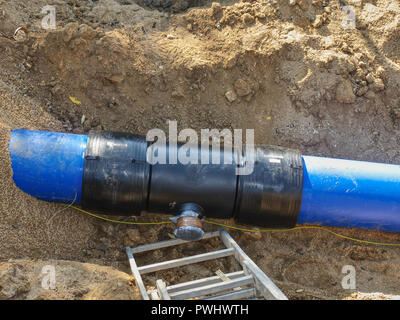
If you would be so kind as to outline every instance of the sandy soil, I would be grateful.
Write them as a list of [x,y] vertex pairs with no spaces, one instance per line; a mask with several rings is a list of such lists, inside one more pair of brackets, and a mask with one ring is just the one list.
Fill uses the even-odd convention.
[[[356,9],[356,29],[342,29],[342,1],[297,0],[289,1],[183,1],[148,0],[50,1],[57,8],[57,30],[41,30],[42,9],[49,1],[0,1],[0,196],[0,267],[8,270],[9,259],[18,259],[17,265],[30,265],[30,260],[69,260],[111,267],[130,273],[123,246],[168,239],[173,226],[131,228],[99,221],[58,205],[41,202],[26,195],[14,186],[7,147],[10,129],[24,128],[81,133],[94,129],[119,130],[144,134],[155,126],[165,130],[168,120],[177,120],[179,128],[255,128],[256,142],[298,148],[305,154],[394,163],[400,163],[399,143],[400,101],[398,94],[400,83],[400,2],[384,0],[359,1],[353,3]],[[304,230],[277,234],[249,234],[236,231],[230,232],[242,247],[291,299],[338,299],[350,296],[353,291],[400,294],[400,248],[369,246],[338,238],[324,231]],[[149,284],[159,276],[170,277],[171,282],[183,281],[190,270],[202,276],[221,270],[228,272],[237,268],[232,260],[224,259],[215,264],[200,264],[194,269],[184,268],[178,272],[167,272],[147,277]],[[216,244],[208,240],[192,245],[188,251],[168,250],[140,257],[141,264],[212,248]],[[372,241],[400,243],[400,235],[358,230],[335,230],[339,233]],[[355,266],[357,273],[357,290],[342,290],[342,267],[348,264]],[[7,298],[33,298],[26,289],[9,297]],[[27,32],[14,39],[12,34],[19,26],[26,26]],[[64,291],[62,298],[80,298]],[[142,218],[156,222],[158,216],[150,215]],[[75,104],[69,99],[71,95],[83,103]]]
[[[133,300],[139,298],[139,292],[132,284],[132,278],[125,273],[121,272],[110,267],[61,260],[49,261],[15,260],[0,264],[0,299],[56,300],[65,299],[72,300],[76,299],[93,300],[106,300],[110,299],[119,300]],[[49,276],[50,268],[54,268],[55,275],[54,280],[56,285],[53,287]]]

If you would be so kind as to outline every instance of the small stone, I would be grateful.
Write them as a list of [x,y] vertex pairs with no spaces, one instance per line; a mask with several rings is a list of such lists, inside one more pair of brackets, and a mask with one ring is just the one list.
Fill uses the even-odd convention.
[[114,232],[114,227],[110,224],[102,224],[101,227],[102,231],[108,235],[108,236],[112,236]]
[[257,11],[255,12],[254,13],[256,18],[261,19],[265,19],[266,17],[266,16],[265,12]]
[[341,50],[345,53],[351,54],[352,56],[353,52],[353,51],[346,42],[343,42],[342,45]]
[[382,80],[383,79],[377,78],[374,83],[370,84],[370,86],[369,86],[371,90],[372,90],[376,93],[384,90],[385,88],[385,86]]
[[185,97],[183,90],[181,87],[178,87],[174,89],[171,93],[171,97],[177,99],[181,99]]
[[248,24],[250,24],[254,22],[254,17],[248,13],[245,13],[242,17],[242,19],[243,23]]
[[86,117],[85,115],[82,115],[81,120],[81,125],[83,125],[85,123]]
[[336,101],[340,103],[345,103],[350,104],[355,102],[356,98],[356,97],[353,91],[351,82],[348,80],[346,80],[341,83],[338,86],[336,90]]
[[361,61],[359,63],[359,67],[363,69],[367,67],[367,64],[365,62]]
[[369,72],[366,76],[366,79],[369,84],[370,82],[370,84],[375,82],[375,77],[370,73]]
[[74,23],[68,23],[65,27],[63,33],[63,39],[65,43],[67,43],[71,41],[76,35],[78,32],[79,27],[78,23],[72,22]]
[[360,88],[356,91],[356,95],[359,96],[363,96],[368,90],[369,89],[368,86],[364,86]]
[[255,230],[253,231],[255,232],[245,232],[246,237],[252,240],[253,240],[257,241],[262,239],[262,235],[261,232],[259,232]]
[[237,95],[236,94],[233,90],[230,90],[226,92],[225,95],[226,99],[231,103],[233,102],[237,99]]
[[131,247],[137,245],[140,241],[141,240],[140,233],[138,229],[128,229],[126,232],[126,234],[124,240],[124,244]]
[[302,11],[306,11],[308,8],[308,4],[307,0],[302,0],[298,1],[298,4]]
[[235,83],[234,85],[236,90],[237,95],[241,97],[249,95],[251,92],[251,90],[249,86],[246,81],[242,79],[238,79]]
[[114,259],[115,260],[119,260],[121,257],[121,252],[118,250],[114,250],[112,251],[112,255]]
[[393,114],[398,120],[400,117],[400,107],[392,107]]
[[313,0],[312,3],[312,5],[318,8],[321,8],[323,4],[321,0]]
[[110,102],[108,102],[107,106],[110,108],[117,107],[119,103],[118,102],[116,98],[114,97],[112,97]]
[[313,24],[313,27],[316,28],[320,27],[323,23],[323,20],[322,15],[317,15]]
[[54,95],[58,94],[61,90],[61,86],[57,85],[56,85],[51,89],[51,93]]
[[167,37],[167,39],[171,40],[175,39],[175,36],[171,34],[168,34]]
[[96,31],[91,27],[85,24],[83,24],[79,26],[78,30],[77,30],[79,34],[83,39],[92,40],[96,37]]
[[376,71],[376,72],[380,77],[385,71],[384,67],[380,66],[379,66]]
[[289,0],[289,6],[293,7],[294,6],[297,4],[297,0]]
[[213,2],[211,6],[212,14],[215,15],[221,12],[222,11],[222,7],[220,3],[216,2]]
[[121,83],[124,79],[123,75],[113,75],[109,77],[106,77],[107,80],[115,84],[117,84]]
[[374,100],[376,98],[376,94],[371,90],[368,90],[366,94],[365,93],[365,97],[371,100]]
[[365,30],[367,28],[367,24],[366,24],[363,22],[359,20],[357,20],[356,24],[356,28],[359,30]]

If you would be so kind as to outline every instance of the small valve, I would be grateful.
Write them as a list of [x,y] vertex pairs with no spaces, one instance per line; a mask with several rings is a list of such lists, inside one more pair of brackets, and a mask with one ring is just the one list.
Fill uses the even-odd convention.
[[204,234],[204,232],[202,228],[203,210],[201,207],[194,203],[186,203],[181,206],[179,210],[180,214],[170,219],[177,224],[177,228],[174,230],[174,234],[177,238],[188,241],[194,241],[201,240]]

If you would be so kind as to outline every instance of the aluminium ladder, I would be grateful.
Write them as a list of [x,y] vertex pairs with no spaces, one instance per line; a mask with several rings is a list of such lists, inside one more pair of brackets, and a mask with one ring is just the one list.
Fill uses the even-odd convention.
[[[207,300],[224,300],[257,299],[260,297],[267,300],[287,300],[287,298],[282,292],[271,280],[244,252],[228,233],[222,227],[217,231],[205,233],[202,239],[206,239],[214,237],[219,237],[227,249],[218,250],[182,258],[137,267],[134,255],[135,254],[182,244],[191,242],[179,239],[174,239],[132,247],[126,247],[126,249],[131,269],[135,279],[136,284],[144,300],[179,300],[195,298],[199,298]],[[221,271],[219,275],[167,286],[165,282],[161,279],[156,280],[156,289],[151,290],[147,290],[143,282],[141,275],[158,271],[229,256],[234,256],[244,270],[223,274]]]

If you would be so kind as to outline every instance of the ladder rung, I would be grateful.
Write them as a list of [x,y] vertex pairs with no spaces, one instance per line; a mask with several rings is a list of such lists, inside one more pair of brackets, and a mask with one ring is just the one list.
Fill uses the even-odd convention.
[[249,288],[231,292],[224,294],[205,298],[204,300],[237,300],[242,299],[251,298],[255,297],[255,288],[253,287],[254,288]]
[[[168,247],[186,243],[190,242],[192,241],[187,241],[179,239],[172,239],[170,240],[160,241],[160,242],[142,245],[136,247],[132,247],[131,250],[133,254],[149,251]],[[201,240],[219,236],[221,232],[217,231],[213,231],[215,232],[211,232],[205,233]]]
[[253,283],[253,277],[249,275],[229,281],[225,282],[208,285],[181,291],[173,293],[169,293],[170,298],[175,300],[182,299],[187,299],[206,295],[220,292]]
[[163,262],[142,266],[137,268],[140,274],[144,274],[157,271],[168,269],[185,265],[196,263],[218,258],[229,256],[234,254],[234,248],[229,248],[225,249],[206,253],[178,259],[171,260]]
[[[173,285],[167,287],[168,292],[171,293],[183,290],[191,289],[192,288],[211,284],[218,283],[222,282],[222,279],[218,276],[211,276],[213,277],[204,278]],[[234,272],[226,274],[227,277],[232,280],[245,275],[244,271],[242,270],[240,271]]]

